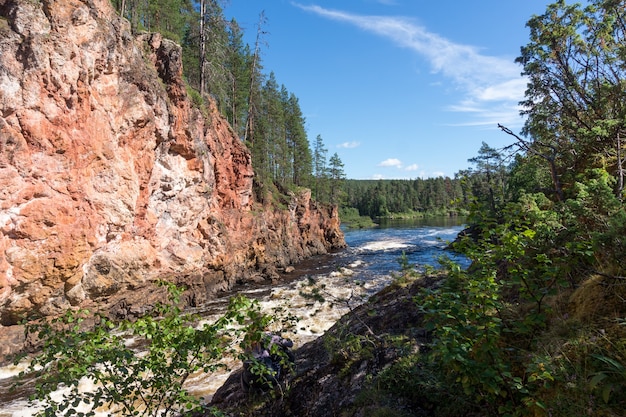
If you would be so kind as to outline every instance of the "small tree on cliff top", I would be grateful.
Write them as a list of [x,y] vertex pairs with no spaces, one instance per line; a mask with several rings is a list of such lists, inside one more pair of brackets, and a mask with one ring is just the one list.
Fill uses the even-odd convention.
[[344,165],[337,153],[334,153],[330,158],[328,171],[329,177],[330,194],[329,199],[331,204],[336,205],[340,204],[345,199],[345,193],[343,190],[343,183],[346,177],[344,170]]

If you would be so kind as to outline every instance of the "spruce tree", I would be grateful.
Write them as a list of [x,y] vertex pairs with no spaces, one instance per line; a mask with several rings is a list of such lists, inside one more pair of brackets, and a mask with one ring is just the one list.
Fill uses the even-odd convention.
[[328,151],[325,147],[321,135],[317,135],[314,147],[314,159],[313,163],[314,177],[313,195],[317,201],[326,201],[327,194],[328,180],[327,153]]
[[346,177],[344,170],[344,165],[337,153],[334,153],[329,160],[328,174],[329,180],[329,202],[334,205],[339,205],[343,200],[343,196],[344,194],[342,188],[343,183]]

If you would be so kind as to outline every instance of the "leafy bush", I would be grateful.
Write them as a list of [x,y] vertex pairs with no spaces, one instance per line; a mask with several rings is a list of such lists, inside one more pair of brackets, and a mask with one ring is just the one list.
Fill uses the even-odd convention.
[[[259,304],[242,296],[232,297],[226,312],[214,322],[198,326],[199,316],[181,310],[178,305],[182,290],[168,283],[169,303],[159,303],[151,314],[132,321],[115,323],[103,315],[97,313],[94,318],[88,310],[68,311],[64,316],[48,321],[27,325],[27,332],[36,336],[42,342],[42,352],[33,358],[28,371],[37,375],[35,393],[30,399],[33,405],[43,404],[44,408],[37,414],[44,416],[68,415],[91,416],[101,407],[107,407],[112,414],[127,416],[171,416],[197,410],[201,407],[199,399],[190,395],[184,386],[187,379],[195,372],[210,372],[226,367],[225,358],[242,354],[236,344],[260,339],[261,332],[273,321],[271,317],[261,314]],[[83,390],[81,384],[86,381],[92,382],[92,389]],[[60,398],[52,393],[62,388],[64,393]],[[133,340],[140,341],[138,348],[133,348]]]
[[466,396],[473,396],[475,401],[490,407],[499,405],[503,397],[514,404],[525,391],[521,378],[514,376],[511,362],[507,358],[503,337],[504,325],[498,313],[503,309],[499,294],[501,284],[496,281],[494,271],[487,271],[479,276],[467,274],[455,264],[447,262],[448,276],[440,288],[424,289],[419,299],[420,306],[426,315],[425,320],[428,329],[433,331],[434,338],[428,358],[441,367],[443,382],[451,387],[459,386]]
[[[566,404],[562,394],[583,395],[593,403],[598,396],[611,403],[606,409],[621,404],[626,362],[618,349],[608,350],[589,349],[573,356],[578,358],[566,367],[557,351],[569,341],[548,338],[555,323],[568,320],[568,308],[574,308],[576,303],[564,304],[571,295],[573,301],[586,297],[597,287],[614,295],[604,299],[604,305],[585,303],[594,310],[584,312],[586,320],[610,319],[623,316],[626,303],[618,301],[623,270],[620,265],[625,217],[622,206],[612,191],[612,179],[602,170],[591,170],[581,177],[568,200],[556,204],[541,194],[520,193],[518,200],[507,204],[495,218],[486,213],[473,213],[472,221],[479,233],[459,241],[454,247],[471,259],[472,265],[467,271],[448,261],[444,261],[449,274],[440,287],[425,289],[416,301],[426,315],[425,319],[434,334],[429,359],[437,364],[442,384],[451,387],[457,386],[485,407],[490,415],[514,415],[541,414],[555,409],[554,387],[560,387],[559,401]],[[586,375],[577,379],[577,389],[568,388],[573,375]],[[614,346],[620,345],[620,337],[606,333]],[[571,311],[578,318],[584,313]],[[585,285],[592,277],[595,283]]]

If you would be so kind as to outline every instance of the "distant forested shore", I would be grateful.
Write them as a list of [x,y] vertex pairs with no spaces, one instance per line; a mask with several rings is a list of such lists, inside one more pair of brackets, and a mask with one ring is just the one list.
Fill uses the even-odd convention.
[[357,209],[359,214],[373,218],[383,217],[394,218],[415,218],[433,215],[450,215],[467,214],[467,208],[472,196],[472,191],[467,182],[458,178],[439,177],[426,179],[402,180],[345,180],[343,187],[345,199],[344,207]]

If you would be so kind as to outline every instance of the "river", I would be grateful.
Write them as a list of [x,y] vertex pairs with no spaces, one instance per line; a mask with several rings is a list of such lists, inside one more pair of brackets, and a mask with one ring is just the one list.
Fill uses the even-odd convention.
[[[295,341],[295,348],[321,335],[340,317],[393,280],[400,270],[400,259],[404,255],[409,264],[419,266],[427,265],[438,266],[437,260],[443,254],[455,258],[454,254],[444,249],[462,229],[462,218],[432,218],[408,221],[386,221],[373,229],[345,230],[346,249],[328,255],[316,257],[300,264],[291,272],[285,275],[282,283],[271,285],[253,284],[235,288],[233,292],[242,293],[259,301],[264,311],[270,312],[279,306],[300,318],[296,333],[284,335]],[[25,364],[0,368],[0,417],[21,417],[32,416],[35,410],[28,408],[27,401],[21,398],[15,399],[8,395],[11,379],[25,368]],[[190,378],[187,389],[195,395],[209,399],[228,377],[228,371],[220,374],[198,374]],[[228,294],[202,307],[198,312],[210,319],[221,311],[227,303]],[[323,288],[327,302],[314,301],[300,294],[312,285]],[[457,261],[464,263],[463,258],[456,257]],[[233,362],[231,368],[236,368],[239,364]],[[84,389],[90,389],[87,381]],[[332,300],[343,300],[339,304]]]

